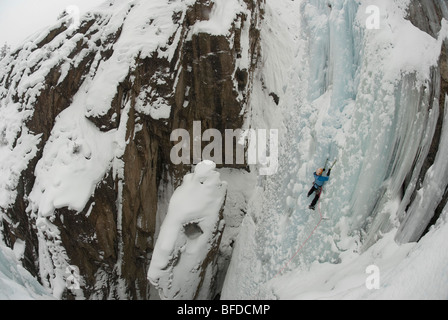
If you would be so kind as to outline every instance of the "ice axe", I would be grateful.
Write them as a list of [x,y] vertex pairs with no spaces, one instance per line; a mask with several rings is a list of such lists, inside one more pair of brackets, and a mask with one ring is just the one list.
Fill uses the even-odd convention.
[[333,163],[329,169],[329,171],[330,169],[331,171],[337,162],[337,158]]

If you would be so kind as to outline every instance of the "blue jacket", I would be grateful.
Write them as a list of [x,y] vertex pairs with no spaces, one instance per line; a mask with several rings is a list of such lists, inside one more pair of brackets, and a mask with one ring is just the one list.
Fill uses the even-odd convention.
[[316,188],[319,188],[323,186],[325,182],[327,182],[330,178],[327,176],[318,176],[315,171],[314,176],[315,180],[314,185]]

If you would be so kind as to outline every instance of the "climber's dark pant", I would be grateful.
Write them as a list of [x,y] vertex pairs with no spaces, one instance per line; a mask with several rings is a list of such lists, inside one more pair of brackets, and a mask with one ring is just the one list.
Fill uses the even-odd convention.
[[322,188],[323,187],[319,187],[313,186],[310,190],[308,194],[308,198],[309,197],[315,192],[316,193],[315,197],[310,206],[312,207],[316,207],[315,206],[319,200],[321,194]]

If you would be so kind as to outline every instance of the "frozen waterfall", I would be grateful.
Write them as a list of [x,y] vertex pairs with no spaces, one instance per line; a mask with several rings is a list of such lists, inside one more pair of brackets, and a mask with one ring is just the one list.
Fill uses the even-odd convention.
[[[366,266],[378,263],[381,271],[388,272],[416,250],[415,244],[400,245],[420,239],[438,207],[441,221],[445,217],[441,207],[447,186],[447,129],[440,130],[441,121],[446,122],[441,89],[443,79],[439,62],[448,33],[448,24],[443,18],[441,23],[436,11],[448,17],[446,2],[440,1],[435,11],[433,1],[423,4],[408,0],[376,0],[378,28],[369,28],[367,22],[373,14],[367,1],[344,0],[278,1],[267,0],[266,20],[262,30],[262,50],[265,60],[254,90],[253,104],[258,104],[270,89],[280,96],[279,107],[271,105],[264,108],[277,108],[276,121],[258,114],[254,116],[256,125],[272,126],[275,121],[283,126],[279,173],[271,177],[261,177],[247,216],[243,223],[223,292],[223,298],[297,298],[348,297],[371,297],[364,284]],[[323,165],[327,157],[338,161],[316,212],[308,210],[306,194],[312,183],[312,174],[316,168]],[[316,294],[302,296],[293,289],[288,291],[280,289],[289,282],[306,288],[305,279],[316,279]],[[337,282],[338,277],[348,279],[355,275],[339,273],[341,266],[360,276],[338,292],[338,285],[320,287],[318,282]],[[438,265],[446,265],[446,255],[439,255]],[[425,30],[421,21],[429,21],[429,30]],[[278,38],[278,45],[274,47],[268,42]],[[430,14],[426,20],[419,16],[422,12]],[[433,161],[428,159],[435,151],[437,155]],[[350,267],[361,261],[356,270]]]

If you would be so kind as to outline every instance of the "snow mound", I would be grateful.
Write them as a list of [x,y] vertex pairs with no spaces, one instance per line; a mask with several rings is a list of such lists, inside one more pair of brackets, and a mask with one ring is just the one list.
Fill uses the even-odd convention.
[[171,199],[167,215],[162,225],[156,244],[148,273],[148,280],[158,288],[161,299],[208,299],[212,285],[212,278],[216,271],[216,252],[219,247],[224,227],[223,212],[228,183],[221,181],[219,172],[215,171],[216,165],[210,161],[203,161],[196,166],[194,173],[186,175],[182,185],[176,190]]

